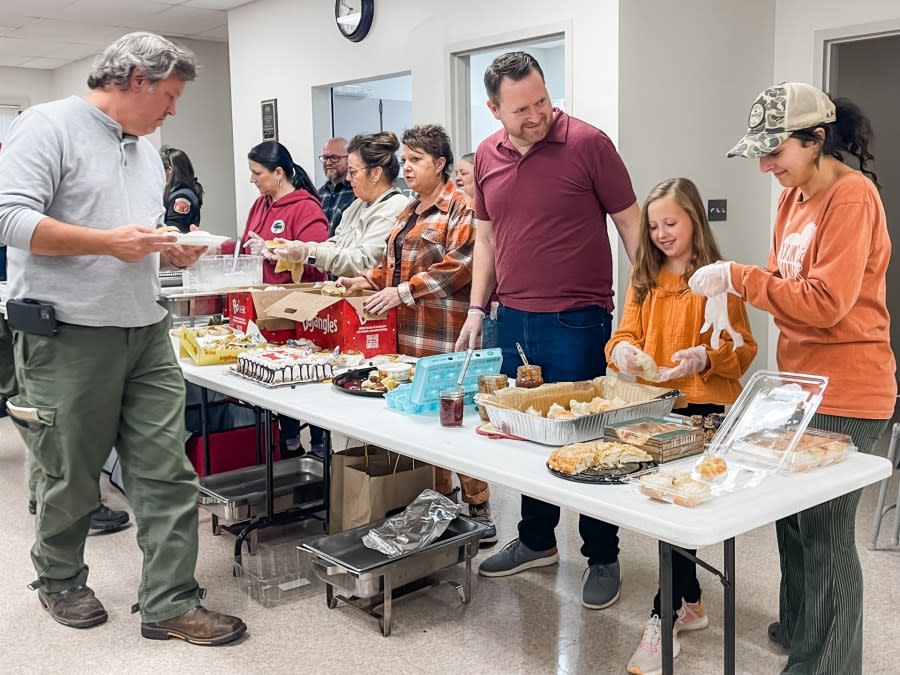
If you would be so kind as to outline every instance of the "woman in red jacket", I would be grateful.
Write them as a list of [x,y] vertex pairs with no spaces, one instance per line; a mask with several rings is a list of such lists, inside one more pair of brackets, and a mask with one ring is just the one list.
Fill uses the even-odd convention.
[[[323,212],[315,187],[302,167],[294,163],[288,150],[278,142],[266,141],[252,148],[248,155],[250,175],[250,182],[256,186],[260,193],[250,210],[240,244],[254,254],[262,254],[266,241],[277,239],[321,242],[328,238],[328,222]],[[290,271],[275,273],[276,260],[266,258],[263,268],[263,282],[269,284],[283,284],[293,282]],[[304,265],[302,280],[308,282],[324,280],[327,275],[311,265]],[[234,251],[234,244],[229,242],[222,246],[222,253],[228,254]]]

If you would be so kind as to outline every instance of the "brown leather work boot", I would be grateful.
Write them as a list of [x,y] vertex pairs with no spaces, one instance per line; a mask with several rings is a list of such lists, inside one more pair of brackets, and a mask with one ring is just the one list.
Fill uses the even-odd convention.
[[108,615],[104,607],[95,596],[93,590],[83,584],[72,588],[57,592],[47,592],[39,587],[38,592],[40,601],[54,619],[61,624],[76,628],[86,628],[101,624],[107,621]]
[[166,640],[170,638],[177,638],[192,644],[209,646],[225,644],[238,638],[246,632],[247,626],[240,618],[208,610],[199,605],[182,615],[158,622],[141,624],[141,633],[144,638]]

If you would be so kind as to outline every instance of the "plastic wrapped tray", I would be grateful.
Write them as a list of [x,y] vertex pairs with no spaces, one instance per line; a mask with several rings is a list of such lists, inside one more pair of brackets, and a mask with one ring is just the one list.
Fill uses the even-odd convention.
[[[600,377],[588,382],[562,383],[546,385],[524,392],[517,392],[513,389],[506,389],[490,394],[477,396],[478,403],[485,406],[492,425],[503,433],[548,445],[564,445],[603,438],[605,429],[608,425],[641,417],[663,417],[670,413],[680,394],[679,390],[674,390],[620,381],[611,377]],[[550,419],[526,413],[515,406],[527,406],[531,400],[546,408],[552,398],[565,404],[571,399],[590,401],[595,395],[608,399],[618,397],[627,402],[625,406],[601,413],[568,419]]]
[[619,441],[639,446],[657,461],[664,462],[698,453],[704,448],[703,431],[695,427],[660,418],[642,417],[631,421],[613,423],[605,428],[605,439],[612,441]]
[[794,450],[818,407],[828,383],[828,377],[769,371],[759,371],[753,375],[728,413],[710,444],[709,453],[724,456],[729,463],[738,463],[749,467],[771,470],[779,469]]

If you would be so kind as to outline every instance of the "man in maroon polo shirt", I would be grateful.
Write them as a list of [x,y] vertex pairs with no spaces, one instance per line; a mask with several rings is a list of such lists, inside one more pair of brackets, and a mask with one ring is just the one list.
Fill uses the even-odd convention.
[[[583,380],[606,374],[604,347],[611,333],[612,287],[612,256],[605,218],[611,216],[631,260],[637,247],[640,213],[626,168],[609,138],[597,128],[552,107],[539,63],[529,54],[512,51],[493,60],[484,77],[490,111],[504,126],[478,146],[475,164],[477,230],[469,314],[456,346],[457,350],[476,345],[490,294],[495,287],[500,301],[497,329],[505,373],[514,377],[518,361],[516,341],[522,345],[531,362],[541,366],[545,382]],[[519,537],[482,563],[478,572],[485,576],[504,576],[559,562],[554,530],[559,520],[560,508],[523,495]],[[617,601],[620,583],[617,527],[582,515],[578,524],[588,565],[582,595],[583,606],[599,610]]]

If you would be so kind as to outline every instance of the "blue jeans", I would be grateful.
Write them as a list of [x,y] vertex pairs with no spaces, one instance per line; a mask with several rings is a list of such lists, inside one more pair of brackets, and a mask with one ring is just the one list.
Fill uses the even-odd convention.
[[[530,363],[541,366],[544,382],[585,380],[604,375],[606,370],[605,345],[611,335],[611,315],[606,309],[595,306],[575,309],[563,312],[539,313],[521,311],[500,305],[497,323],[498,341],[503,357],[502,371],[513,379],[521,362],[515,346],[516,342],[520,343]],[[519,538],[529,549],[541,551],[556,547],[554,530],[560,519],[560,510],[557,506],[523,495],[521,507],[522,518],[518,526]],[[586,516],[580,515],[579,529],[583,542],[581,553],[588,558],[588,564],[610,564],[618,559],[618,527]]]
[[483,321],[482,328],[482,348],[485,349],[492,348],[498,346],[497,327],[497,320],[489,318],[489,316],[486,316]]

